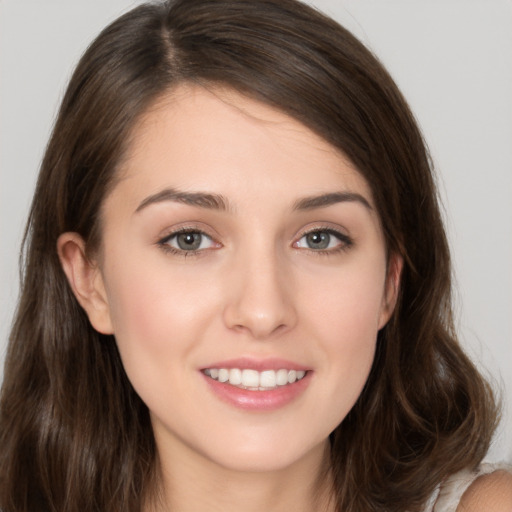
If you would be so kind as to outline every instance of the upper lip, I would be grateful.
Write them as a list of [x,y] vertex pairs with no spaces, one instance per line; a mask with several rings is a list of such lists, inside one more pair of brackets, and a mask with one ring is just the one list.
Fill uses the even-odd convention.
[[301,370],[306,371],[311,369],[305,365],[292,361],[279,358],[259,358],[243,357],[240,358],[218,361],[203,367],[200,369],[215,368],[219,369],[221,368],[230,369],[234,368],[245,369],[250,369],[258,371],[287,369],[290,370]]

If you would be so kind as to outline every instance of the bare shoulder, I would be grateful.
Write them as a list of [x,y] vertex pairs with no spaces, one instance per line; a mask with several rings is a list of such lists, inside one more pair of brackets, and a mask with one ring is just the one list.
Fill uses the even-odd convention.
[[461,500],[456,512],[512,512],[512,473],[504,470],[499,470],[492,473],[477,478],[464,494]]

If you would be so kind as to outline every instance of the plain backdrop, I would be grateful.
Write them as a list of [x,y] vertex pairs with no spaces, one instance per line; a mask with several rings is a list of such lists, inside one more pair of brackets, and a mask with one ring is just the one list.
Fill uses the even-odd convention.
[[[456,279],[456,314],[462,342],[472,356],[501,390],[505,411],[499,432],[489,454],[489,459],[512,461],[512,89],[512,2],[505,0],[316,0],[311,3],[340,21],[372,49],[387,67],[410,103],[429,144],[438,175],[446,222],[453,254]],[[17,299],[18,279],[17,260],[22,233],[39,165],[58,105],[73,67],[88,44],[106,24],[139,2],[123,0],[0,0],[0,360],[3,360],[10,324]]]

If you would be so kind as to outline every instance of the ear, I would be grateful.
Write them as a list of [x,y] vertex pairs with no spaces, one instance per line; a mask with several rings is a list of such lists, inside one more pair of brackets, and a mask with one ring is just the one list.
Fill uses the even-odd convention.
[[383,328],[389,320],[394,310],[397,301],[400,285],[401,276],[403,265],[403,257],[395,252],[389,259],[384,292],[379,322],[379,329]]
[[113,334],[110,310],[102,275],[99,266],[87,257],[85,247],[85,242],[78,233],[67,232],[59,236],[57,243],[58,254],[63,270],[66,275],[74,295],[87,314],[92,325],[98,332],[105,334]]

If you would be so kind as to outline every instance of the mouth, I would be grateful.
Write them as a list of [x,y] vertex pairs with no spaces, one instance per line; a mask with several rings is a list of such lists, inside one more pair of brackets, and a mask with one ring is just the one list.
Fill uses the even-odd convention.
[[202,370],[203,374],[215,381],[229,385],[243,390],[256,391],[269,391],[288,386],[301,380],[307,375],[308,371],[282,368],[277,370],[269,369],[261,371],[245,368],[207,368]]

